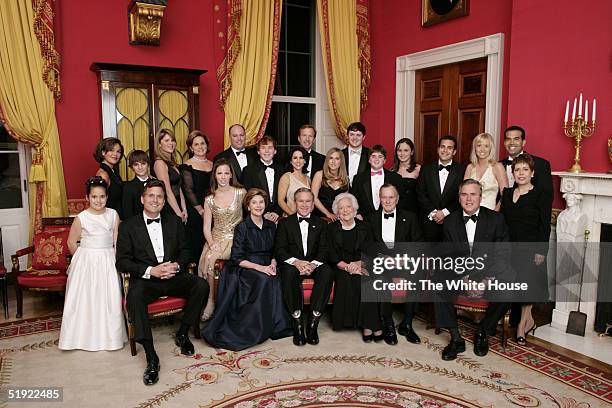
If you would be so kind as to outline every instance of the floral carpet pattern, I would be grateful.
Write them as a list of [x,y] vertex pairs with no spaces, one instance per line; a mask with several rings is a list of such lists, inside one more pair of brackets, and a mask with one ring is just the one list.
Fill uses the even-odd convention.
[[[64,403],[36,403],[37,407],[49,406],[84,407],[236,407],[240,408],[305,407],[445,407],[528,407],[595,408],[612,404],[612,375],[535,345],[519,346],[511,341],[503,350],[498,339],[490,339],[490,354],[483,358],[474,355],[470,347],[453,362],[441,361],[440,352],[449,340],[446,334],[436,335],[419,324],[414,327],[421,334],[422,344],[413,346],[402,339],[397,346],[363,343],[356,332],[332,332],[327,324],[322,324],[320,345],[299,347],[293,345],[290,338],[266,342],[254,348],[240,352],[216,350],[195,339],[196,354],[189,357],[180,354],[172,339],[174,328],[166,325],[154,327],[155,344],[161,360],[160,383],[148,388],[142,384],[141,375],[145,365],[142,348],[136,357],[130,356],[129,347],[113,352],[61,351],[57,349],[58,330],[41,330],[32,334],[0,338],[0,394],[9,386],[63,386]],[[461,328],[466,339],[471,338],[472,327],[467,325]]]

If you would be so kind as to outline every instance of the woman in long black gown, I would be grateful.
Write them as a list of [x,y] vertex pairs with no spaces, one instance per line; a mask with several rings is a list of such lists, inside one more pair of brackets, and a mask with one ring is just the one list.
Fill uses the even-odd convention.
[[383,340],[382,321],[378,313],[378,303],[361,303],[362,284],[368,284],[365,280],[366,271],[362,262],[362,252],[368,243],[373,242],[373,234],[369,225],[355,217],[359,207],[356,199],[351,193],[342,193],[337,196],[333,204],[334,214],[338,216],[338,221],[328,225],[328,243],[329,247],[328,260],[329,264],[336,268],[334,294],[334,301],[332,315],[332,325],[334,330],[362,328],[363,332],[363,340],[367,342]]
[[187,226],[186,226],[190,247],[192,254],[192,261],[197,263],[203,250],[204,242],[203,227],[204,201],[205,197],[208,193],[210,182],[210,178],[213,166],[211,161],[206,158],[208,150],[209,144],[207,136],[198,130],[194,130],[189,135],[186,142],[190,158],[183,164],[179,166],[182,179],[182,186],[186,201],[188,214]]
[[396,143],[394,159],[394,164],[392,170],[402,176],[399,187],[400,197],[398,208],[410,211],[416,213],[418,212],[418,203],[416,193],[416,183],[420,173],[421,165],[416,163],[416,159],[414,143],[409,138],[402,138]]
[[547,217],[546,207],[548,202],[546,196],[542,190],[532,184],[531,180],[534,174],[534,160],[527,154],[522,154],[512,161],[512,169],[515,180],[514,188],[506,188],[503,193],[501,208],[509,228],[510,241],[518,244],[514,244],[512,259],[512,265],[517,274],[518,281],[527,283],[529,288],[526,294],[526,302],[522,304],[521,313],[521,319],[517,327],[517,333],[516,342],[522,345],[526,344],[526,335],[531,331],[535,331],[536,325],[531,313],[534,301],[546,301],[548,297],[548,283],[545,260],[548,249],[547,225],[550,221]]
[[221,276],[217,305],[214,316],[203,330],[202,335],[211,346],[236,351],[256,345],[270,338],[275,339],[290,336],[292,332],[290,317],[283,303],[280,279],[276,271],[276,262],[273,258],[273,250],[276,224],[263,218],[268,195],[262,190],[254,188],[245,193],[244,205],[249,213],[245,219],[235,227],[231,256]]
[[318,215],[326,218],[330,220],[335,221],[337,217],[332,210],[332,205],[336,196],[349,190],[349,180],[344,161],[344,156],[341,150],[337,148],[331,148],[326,155],[322,170],[316,172],[313,177],[311,185],[311,189],[315,198],[315,206]]
[[154,151],[155,158],[153,166],[153,172],[156,178],[164,182],[166,189],[166,201],[164,207],[164,212],[178,216],[185,223],[188,217],[185,200],[181,187],[182,183],[182,179],[177,165],[176,156],[176,150],[177,144],[174,132],[169,129],[160,129],[157,133],[155,140],[156,140]]
[[115,138],[103,138],[98,144],[94,156],[95,160],[101,165],[95,176],[100,176],[108,183],[107,194],[107,200],[106,207],[116,210],[119,215],[120,219],[123,219],[122,204],[123,181],[120,176],[114,170],[121,159],[123,152],[123,147],[119,139]]

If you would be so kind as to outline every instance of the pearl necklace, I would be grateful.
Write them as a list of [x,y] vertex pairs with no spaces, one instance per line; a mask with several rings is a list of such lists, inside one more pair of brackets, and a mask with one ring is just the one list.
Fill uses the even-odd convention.
[[194,156],[190,159],[194,159],[192,160],[199,162],[204,163],[208,162],[208,159],[207,158],[201,159],[197,158],[199,157]]

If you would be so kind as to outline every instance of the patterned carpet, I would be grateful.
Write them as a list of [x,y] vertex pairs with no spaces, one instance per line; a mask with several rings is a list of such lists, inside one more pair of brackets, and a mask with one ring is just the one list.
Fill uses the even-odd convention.
[[[324,321],[320,346],[295,347],[289,339],[266,342],[255,348],[241,352],[217,352],[199,340],[194,341],[197,354],[191,357],[181,356],[172,341],[173,327],[162,324],[154,328],[157,349],[161,359],[160,383],[149,388],[142,384],[141,375],[145,365],[144,354],[140,348],[138,356],[130,357],[129,348],[114,352],[61,351],[57,349],[59,315],[0,325],[0,394],[9,386],[63,386],[63,403],[35,403],[35,407],[236,407],[240,408],[307,407],[534,407],[586,408],[607,406],[612,403],[612,373],[599,370],[535,345],[518,346],[511,341],[506,351],[501,349],[498,339],[491,339],[491,353],[483,358],[475,357],[468,342],[468,351],[455,361],[443,362],[439,353],[447,342],[447,334],[436,336],[419,322],[415,326],[423,341],[421,345],[410,345],[403,338],[398,346],[362,343],[358,332],[333,332]],[[471,338],[472,326],[464,325],[462,330],[466,338]]]

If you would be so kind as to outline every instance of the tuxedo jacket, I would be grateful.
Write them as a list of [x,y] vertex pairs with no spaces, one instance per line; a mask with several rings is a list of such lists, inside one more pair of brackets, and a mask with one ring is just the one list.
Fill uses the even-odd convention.
[[[119,227],[116,249],[116,265],[118,272],[130,272],[130,280],[142,279],[142,277],[149,266],[154,267],[161,263],[157,261],[142,212],[121,223]],[[187,266],[191,257],[184,226],[180,219],[174,215],[161,212],[161,219],[164,253],[163,262],[177,262],[180,266],[179,274],[187,273]],[[151,276],[151,280],[159,279]]]
[[[376,211],[373,200],[371,176],[369,169],[361,173],[355,175],[350,191],[357,198],[359,206],[359,213],[365,216],[367,216]],[[389,183],[395,186],[399,192],[400,191],[401,175],[383,168],[384,176],[384,183]]]
[[443,241],[449,243],[456,243],[453,247],[453,255],[466,257],[471,255],[472,258],[481,257],[485,258],[485,268],[481,271],[474,270],[470,275],[473,280],[477,280],[487,277],[495,277],[500,280],[514,280],[515,274],[510,265],[511,248],[509,242],[509,232],[503,215],[497,212],[481,206],[478,214],[472,250],[470,251],[466,229],[463,217],[463,211],[455,211],[446,218],[443,227]]
[[328,249],[327,245],[326,236],[327,222],[320,218],[311,214],[308,230],[307,247],[306,257],[304,256],[302,238],[297,213],[279,220],[276,233],[274,253],[278,263],[283,262],[292,257],[301,260],[326,262]]
[[[222,158],[228,160],[231,166],[233,171],[237,178],[240,183],[242,183],[243,177],[242,171],[239,163],[231,147],[221,152],[215,156],[214,161],[216,161]],[[247,159],[247,166],[252,164],[259,160],[259,157],[254,147],[244,149]]]
[[283,212],[277,201],[278,193],[278,187],[279,181],[283,173],[283,169],[282,165],[273,160],[272,168],[274,169],[274,190],[272,196],[270,193],[265,172],[266,168],[262,161],[259,158],[253,163],[244,168],[243,174],[242,183],[247,190],[251,188],[258,188],[263,190],[267,193],[270,200],[266,208],[266,212],[273,212],[282,216]]
[[142,214],[143,210],[143,205],[141,201],[141,196],[144,189],[144,184],[138,177],[134,177],[133,179],[123,184],[123,190],[122,203],[123,215],[126,220],[138,214]]
[[[546,210],[544,215],[549,222],[546,223],[547,229],[547,236],[550,236],[550,222],[552,210],[552,204],[554,195],[550,163],[544,159],[530,154],[534,161],[534,176],[532,179],[532,184],[538,188],[539,190],[543,192],[543,200],[546,204],[545,209]],[[506,167],[512,163],[507,157],[500,162]]]
[[322,170],[326,156],[322,154],[317,152],[313,149],[310,153],[310,159],[309,159],[312,163],[311,170],[309,174],[308,172],[308,176],[312,179],[316,173],[318,171]]
[[[412,212],[396,208],[395,217],[395,242],[422,242],[424,239],[416,214],[412,213]],[[374,240],[377,242],[383,242],[382,235],[382,208],[368,216],[367,220],[371,227],[372,227]]]
[[422,167],[417,182],[416,188],[418,201],[421,209],[425,216],[429,214],[435,209],[440,210],[446,208],[451,212],[459,209],[458,194],[459,185],[463,179],[465,170],[463,166],[453,160],[450,168],[448,177],[443,191],[440,191],[440,180],[438,166],[438,161],[427,165]]
[[[356,175],[370,169],[369,158],[369,149],[362,145],[362,149],[358,169]],[[345,147],[342,151],[344,156],[345,164],[347,172],[348,174],[349,168],[349,147]]]

